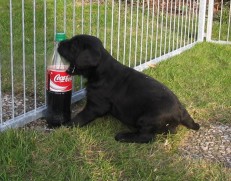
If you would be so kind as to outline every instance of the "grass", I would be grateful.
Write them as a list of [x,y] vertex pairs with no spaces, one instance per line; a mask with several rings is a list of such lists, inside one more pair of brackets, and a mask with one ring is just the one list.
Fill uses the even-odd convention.
[[[128,129],[118,121],[110,116],[105,116],[82,128],[67,129],[63,127],[49,133],[27,129],[8,130],[0,134],[0,180],[100,180],[135,180],[185,181],[211,180],[216,181],[229,181],[231,177],[230,169],[224,167],[220,164],[197,159],[186,158],[181,156],[178,150],[182,140],[190,132],[183,127],[179,127],[177,135],[158,136],[154,142],[147,144],[127,144],[119,143],[114,140],[114,136],[117,132]],[[230,124],[230,120],[231,114],[230,110],[231,81],[230,56],[231,46],[227,45],[219,45],[207,43],[202,43],[197,45],[193,48],[179,55],[161,63],[155,68],[150,68],[144,72],[164,83],[176,93],[179,98],[189,111],[196,121],[201,123],[206,122],[216,121]],[[165,144],[167,139],[168,144]]]

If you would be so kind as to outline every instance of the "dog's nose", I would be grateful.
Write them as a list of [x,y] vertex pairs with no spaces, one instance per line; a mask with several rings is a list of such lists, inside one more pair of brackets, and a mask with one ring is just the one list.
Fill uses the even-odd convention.
[[60,49],[61,46],[61,42],[58,43],[58,48],[57,49],[60,54],[61,48]]
[[73,75],[75,71],[75,66],[69,66],[69,67],[66,71],[69,75]]

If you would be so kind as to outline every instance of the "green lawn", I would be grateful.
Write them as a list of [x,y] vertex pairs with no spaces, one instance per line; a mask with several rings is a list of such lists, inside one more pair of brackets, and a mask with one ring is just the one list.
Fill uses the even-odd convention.
[[[106,116],[97,120],[85,127],[81,128],[68,129],[63,127],[49,133],[27,129],[18,129],[6,131],[0,134],[0,180],[77,180],[123,180],[146,181],[150,180],[171,181],[196,181],[200,180],[217,181],[229,181],[231,177],[231,171],[220,164],[207,162],[203,160],[192,159],[181,157],[178,150],[181,140],[192,130],[187,130],[180,126],[177,135],[168,135],[167,138],[160,136],[153,142],[148,144],[130,144],[118,143],[113,139],[116,133],[127,128],[110,116]],[[145,71],[145,73],[159,80],[172,89],[189,111],[195,120],[200,123],[214,121],[230,124],[231,110],[231,104],[230,100],[231,90],[231,65],[230,58],[231,46],[205,43],[200,43],[193,48],[167,61],[158,64],[156,68],[151,68]],[[170,144],[166,147],[164,143],[166,138]]]

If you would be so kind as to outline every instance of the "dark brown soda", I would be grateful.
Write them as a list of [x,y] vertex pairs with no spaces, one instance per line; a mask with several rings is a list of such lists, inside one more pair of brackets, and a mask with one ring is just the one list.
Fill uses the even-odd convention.
[[70,110],[71,101],[72,91],[62,92],[55,92],[47,90],[47,106],[46,119],[49,128],[52,128],[60,126],[71,120],[71,108]]

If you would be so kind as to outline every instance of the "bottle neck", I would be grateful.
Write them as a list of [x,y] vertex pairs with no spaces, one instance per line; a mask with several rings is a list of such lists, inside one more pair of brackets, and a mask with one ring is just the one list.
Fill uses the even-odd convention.
[[50,63],[50,67],[54,68],[55,69],[67,69],[69,65],[69,64],[63,57],[62,58],[58,52],[58,48],[60,41],[55,41],[54,43],[54,47],[53,56]]
[[54,44],[54,49],[57,50],[58,48],[58,44],[59,46],[60,41],[55,41]]

